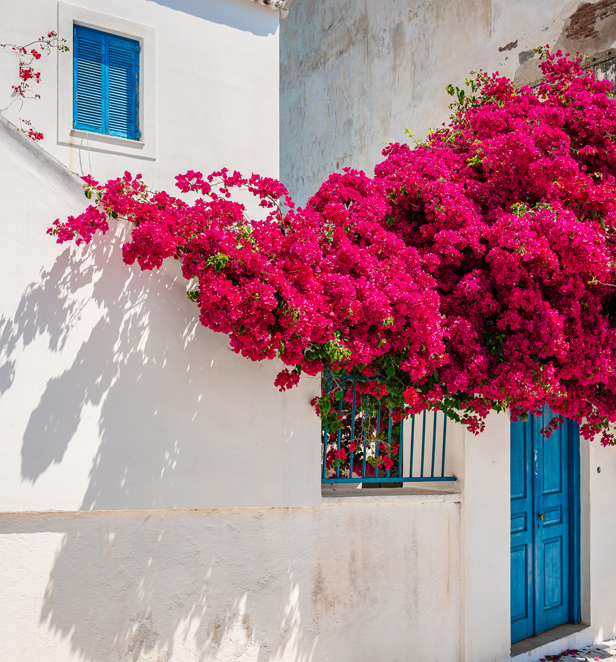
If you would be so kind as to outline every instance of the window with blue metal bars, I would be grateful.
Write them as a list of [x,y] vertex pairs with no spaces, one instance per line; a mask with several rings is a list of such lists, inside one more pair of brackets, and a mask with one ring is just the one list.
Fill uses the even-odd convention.
[[140,138],[138,123],[139,62],[139,41],[106,33],[82,26],[75,25],[73,41],[74,84],[73,107],[73,128],[90,132],[135,140]]
[[331,411],[337,413],[335,426],[327,422],[331,417],[323,417],[322,438],[322,483],[361,483],[366,487],[396,487],[405,483],[455,481],[455,476],[445,476],[447,428],[448,417],[441,411],[425,411],[404,420],[402,412],[391,409],[366,397],[363,386],[367,379],[355,376],[335,376],[330,373],[323,373],[323,391]]

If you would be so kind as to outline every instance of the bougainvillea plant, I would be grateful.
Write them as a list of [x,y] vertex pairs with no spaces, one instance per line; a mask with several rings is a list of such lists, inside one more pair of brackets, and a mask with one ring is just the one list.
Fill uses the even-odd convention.
[[[41,72],[34,69],[33,63],[41,59],[42,55],[49,55],[53,49],[57,49],[59,53],[69,51],[66,40],[58,37],[57,32],[51,31],[47,35],[22,46],[11,44],[0,44],[0,48],[11,50],[18,58],[18,83],[11,86],[14,98],[23,106],[23,101],[29,99],[39,99],[40,95],[32,92],[31,87],[32,83],[40,83]],[[34,141],[39,141],[44,138],[43,134],[32,126],[31,120],[20,118],[20,130]]]
[[[62,241],[90,242],[96,232],[106,233],[111,218],[124,218],[132,227],[131,239],[123,247],[124,262],[146,269],[158,269],[168,257],[179,261],[204,327],[229,335],[233,350],[252,360],[279,358],[287,366],[275,380],[282,390],[297,384],[301,373],[355,374],[365,378],[362,397],[366,406],[388,406],[399,418],[435,407],[477,432],[489,411],[510,409],[513,420],[524,419],[547,403],[555,413],[578,421],[586,438],[601,432],[604,445],[614,443],[608,424],[616,419],[616,109],[609,82],[596,80],[592,72],[581,70],[580,61],[544,50],[539,87],[516,89],[508,78],[481,72],[473,77],[469,96],[451,88],[457,99],[451,120],[420,145],[389,144],[372,178],[351,168],[330,177],[302,209],[296,207],[281,182],[256,175],[248,177],[222,170],[206,177],[191,171],[176,178],[180,192],[198,194],[194,203],[147,188],[140,177],[128,174],[102,185],[86,177],[86,194],[95,203],[79,216],[56,222],[48,231]],[[241,188],[254,194],[268,215],[256,221],[248,218],[245,207],[232,199],[232,190]],[[324,395],[314,403],[331,428],[342,423],[330,396]]]

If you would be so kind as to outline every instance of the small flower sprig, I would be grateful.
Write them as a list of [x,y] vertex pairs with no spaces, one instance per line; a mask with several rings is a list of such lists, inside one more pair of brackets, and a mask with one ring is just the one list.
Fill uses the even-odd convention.
[[[54,48],[61,52],[66,52],[70,51],[65,39],[58,37],[56,32],[52,31],[23,46],[12,44],[0,44],[0,48],[11,50],[18,56],[18,70],[19,82],[11,86],[15,100],[19,99],[23,107],[23,100],[30,99],[40,99],[40,94],[32,92],[31,87],[33,83],[40,84],[41,72],[35,70],[33,63],[41,59],[42,55],[49,55]],[[34,141],[41,141],[44,137],[43,133],[32,127],[31,121],[20,117],[20,130]]]

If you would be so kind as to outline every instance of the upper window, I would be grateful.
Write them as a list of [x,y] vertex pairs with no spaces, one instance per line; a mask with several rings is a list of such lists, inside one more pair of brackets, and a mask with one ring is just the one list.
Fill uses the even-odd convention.
[[110,34],[82,26],[74,25],[73,49],[74,65],[73,128],[91,132],[135,140],[140,138],[138,123],[139,53],[139,41]]

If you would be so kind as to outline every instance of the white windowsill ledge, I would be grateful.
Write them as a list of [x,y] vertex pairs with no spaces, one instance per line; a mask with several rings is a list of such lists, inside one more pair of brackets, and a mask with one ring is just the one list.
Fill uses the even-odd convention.
[[104,139],[110,142],[132,146],[139,146],[143,147],[146,143],[144,141],[128,139],[116,136],[112,136],[104,134],[95,133],[77,129],[71,129],[71,136],[92,140],[93,139]]
[[437,492],[428,489],[414,488],[386,488],[374,489],[338,488],[334,489],[323,486],[322,491],[322,505],[373,503],[398,503],[413,502],[417,503],[428,502],[461,502],[461,496],[460,492],[448,491]]
[[103,134],[93,133],[75,129],[71,129],[68,135],[68,140],[62,142],[78,149],[112,153],[140,158],[143,159],[156,160],[156,155],[146,141],[137,141]]

